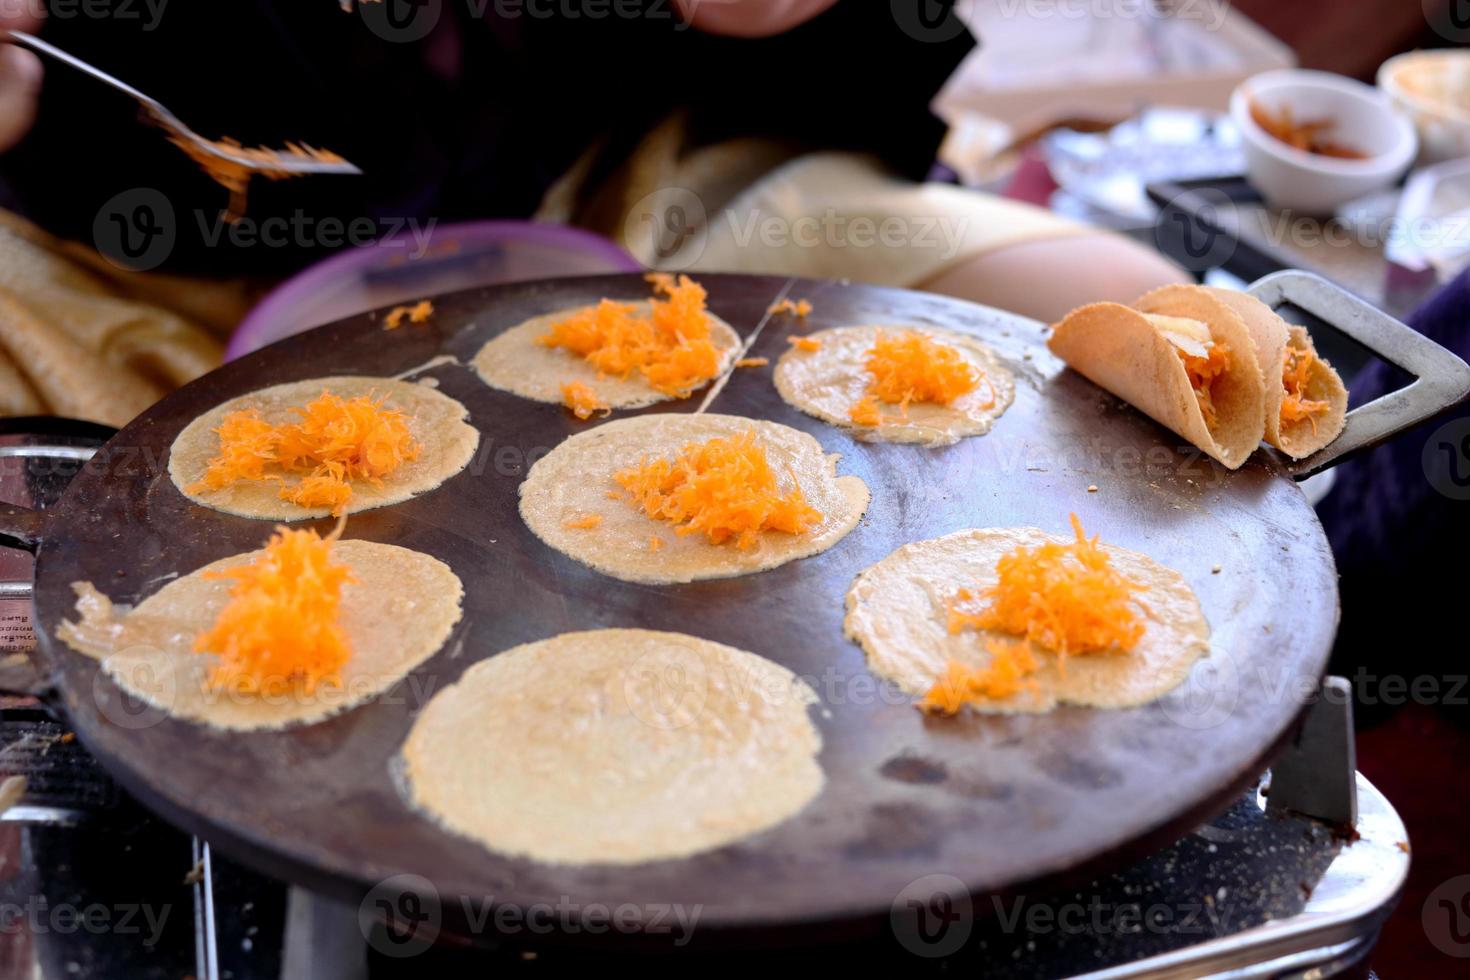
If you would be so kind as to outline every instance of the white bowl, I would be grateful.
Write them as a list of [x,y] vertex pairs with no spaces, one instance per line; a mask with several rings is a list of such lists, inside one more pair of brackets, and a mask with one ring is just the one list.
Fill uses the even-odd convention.
[[[1327,215],[1348,201],[1387,187],[1399,178],[1414,159],[1418,146],[1414,126],[1393,107],[1385,94],[1368,85],[1330,73],[1293,69],[1264,72],[1245,80],[1231,93],[1231,116],[1241,132],[1250,182],[1273,207],[1314,215]],[[1297,120],[1327,118],[1335,123],[1330,138],[1368,154],[1365,159],[1343,159],[1315,154],[1295,148],[1268,134],[1251,118],[1250,104],[1253,99],[1271,112],[1287,106]]]
[[1394,106],[1410,117],[1416,127],[1421,145],[1420,163],[1427,165],[1470,155],[1470,95],[1463,95],[1457,100],[1454,93],[1470,93],[1470,51],[1459,49],[1407,52],[1388,60],[1378,69],[1377,82]]

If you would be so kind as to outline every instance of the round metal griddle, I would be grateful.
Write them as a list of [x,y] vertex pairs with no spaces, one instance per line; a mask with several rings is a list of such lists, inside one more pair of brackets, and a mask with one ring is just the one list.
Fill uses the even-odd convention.
[[[1017,400],[988,436],[937,449],[863,443],[786,405],[773,389],[770,368],[736,370],[708,410],[776,421],[811,433],[872,489],[872,503],[860,526],[827,553],[753,576],[666,588],[629,584],[603,576],[544,546],[517,516],[517,489],[529,462],[587,426],[560,409],[489,389],[465,366],[441,363],[423,373],[467,407],[483,438],[475,461],[436,490],[402,504],[352,516],[346,536],[399,544],[444,559],[465,583],[465,616],[444,649],[382,698],[316,725],[256,734],[219,732],[138,708],[88,659],[55,640],[57,625],[73,615],[72,581],[90,580],[119,602],[138,602],[172,577],[262,544],[272,526],[196,506],[179,493],[165,472],[170,442],[195,416],[224,400],[270,384],[332,374],[396,375],[445,354],[466,362],[489,337],[529,316],[602,298],[645,298],[649,287],[637,276],[563,279],[438,296],[432,321],[387,332],[368,314],[326,326],[233,362],[166,398],[114,437],[51,512],[4,515],[9,537],[38,539],[37,628],[54,699],[86,745],[144,804],[262,870],[321,889],[354,896],[404,871],[426,877],[444,899],[445,926],[453,928],[458,896],[526,906],[540,902],[702,905],[701,931],[779,925],[814,927],[885,915],[905,885],[939,871],[981,893],[1036,889],[1139,856],[1222,808],[1265,766],[1323,672],[1338,616],[1334,563],[1309,503],[1269,450],[1231,474],[1061,365],[1045,351],[1040,324],[970,304],[907,291],[775,278],[704,275],[711,309],[753,340],[749,356],[780,357],[790,334],[851,323],[908,323],[972,331],[990,343],[1018,377]],[[553,867],[496,854],[443,831],[403,804],[389,768],[421,704],[477,661],[518,644],[570,630],[630,625],[691,633],[767,656],[809,679],[819,694],[826,789],[802,813],[774,829],[701,856],[629,867]],[[855,574],[903,544],[974,526],[1033,525],[1062,532],[1072,511],[1106,541],[1144,552],[1183,573],[1198,594],[1213,630],[1213,654],[1180,690],[1143,709],[1108,711],[1063,708],[1040,716],[927,718],[867,672],[861,650],[842,636],[843,597]],[[787,295],[812,301],[809,320],[765,316],[773,300]],[[695,412],[703,394],[647,412]]]

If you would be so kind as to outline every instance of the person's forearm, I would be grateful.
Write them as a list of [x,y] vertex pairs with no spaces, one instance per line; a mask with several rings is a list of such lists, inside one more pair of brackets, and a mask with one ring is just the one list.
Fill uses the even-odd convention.
[[799,25],[823,12],[834,4],[837,0],[675,0],[683,19],[698,30],[730,36],[752,38],[769,36],[781,33]]

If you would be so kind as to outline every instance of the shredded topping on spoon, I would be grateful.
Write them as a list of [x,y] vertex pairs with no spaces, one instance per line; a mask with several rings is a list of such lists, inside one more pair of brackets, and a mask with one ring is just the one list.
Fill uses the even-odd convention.
[[218,655],[220,663],[210,674],[209,685],[252,694],[278,695],[294,690],[310,694],[322,683],[340,684],[340,671],[351,656],[351,646],[340,622],[341,586],[354,580],[348,566],[332,562],[331,547],[341,530],[341,523],[325,540],[313,530],[292,530],[279,525],[263,552],[249,565],[205,573],[205,577],[232,581],[229,600],[211,627],[194,640],[194,651]]
[[648,517],[672,522],[678,535],[702,533],[716,546],[733,538],[740,549],[754,548],[761,531],[772,530],[796,535],[821,522],[823,515],[808,505],[799,486],[784,494],[779,491],[776,475],[752,429],[741,434],[686,444],[674,460],[642,458],[637,466],[614,473],[613,478]]
[[625,379],[638,372],[654,390],[676,397],[686,397],[696,388],[715,377],[721,369],[721,354],[710,338],[710,319],[705,306],[706,290],[686,276],[674,277],[655,273],[649,277],[657,293],[665,297],[652,300],[646,313],[640,313],[638,305],[605,300],[552,325],[536,342],[549,348],[562,348],[586,360],[602,374]]
[[302,408],[292,409],[300,421],[272,425],[251,408],[227,414],[218,429],[219,453],[210,461],[203,478],[186,489],[190,492],[222,489],[244,480],[281,479],[283,474],[304,474],[299,484],[281,487],[280,497],[305,508],[326,507],[339,516],[352,496],[351,481],[364,480],[377,484],[404,463],[417,458],[421,447],[410,435],[406,415],[366,396],[345,399],[326,391]]

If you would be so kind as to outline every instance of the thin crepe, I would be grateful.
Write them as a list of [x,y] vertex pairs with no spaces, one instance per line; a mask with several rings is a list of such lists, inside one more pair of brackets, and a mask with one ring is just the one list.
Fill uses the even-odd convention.
[[[1227,305],[1200,287],[1177,287],[1185,292],[1170,298],[1167,310],[1102,302],[1075,309],[1054,327],[1047,347],[1085,377],[1139,409],[1232,470],[1242,466],[1264,436],[1265,385],[1248,330],[1242,318]],[[1146,314],[1180,317],[1205,323],[1213,341],[1229,348],[1230,366],[1212,386],[1217,420],[1213,429],[1208,425],[1177,349],[1164,328]]]
[[[587,385],[600,402],[612,409],[636,408],[676,398],[652,387],[637,373],[625,378],[605,375],[583,358],[565,349],[548,347],[536,342],[553,326],[588,307],[575,307],[537,316],[509,328],[485,344],[470,362],[478,375],[486,385],[532,400],[559,404],[563,402],[562,385],[575,382]],[[710,339],[721,355],[718,377],[732,366],[741,346],[741,338],[730,325],[713,314],[707,314],[710,322]],[[651,304],[646,301],[635,305],[646,316]]]
[[1316,354],[1310,335],[1305,328],[1287,322],[1254,296],[1238,291],[1207,287],[1217,298],[1228,305],[1242,318],[1254,344],[1258,360],[1265,375],[1265,441],[1293,458],[1303,458],[1323,448],[1337,438],[1345,426],[1349,394],[1341,378],[1329,362],[1315,357],[1304,395],[1310,400],[1328,402],[1328,410],[1315,422],[1305,419],[1282,423],[1281,406],[1286,390],[1281,380],[1289,345]]
[[280,480],[242,481],[218,490],[188,490],[201,479],[220,446],[216,430],[226,415],[241,409],[257,409],[266,421],[277,424],[298,419],[293,411],[327,391],[346,399],[364,395],[383,400],[384,407],[404,412],[410,433],[420,447],[417,459],[402,464],[377,485],[369,481],[352,481],[352,496],[344,511],[349,514],[397,503],[433,489],[466,467],[479,445],[479,431],[467,423],[468,410],[461,403],[422,384],[377,377],[342,376],[319,378],[273,386],[228,401],[194,419],[175,439],[169,457],[169,476],[183,494],[201,505],[238,516],[289,521],[329,516],[330,508],[306,508],[280,498],[280,488],[297,484],[300,475],[285,476]]
[[456,684],[435,695],[414,724],[401,752],[403,786],[412,803],[449,829],[494,850],[556,864],[626,864],[685,856],[735,842],[789,819],[817,795],[825,781],[816,757],[822,742],[807,709],[818,700],[810,687],[785,667],[743,650],[682,634],[634,629],[605,629],[570,633],[508,649],[470,667]]
[[[727,415],[670,413],[615,420],[570,437],[533,465],[520,489],[520,512],[528,527],[548,545],[603,573],[627,581],[668,584],[754,573],[827,550],[856,526],[869,500],[868,488],[858,476],[837,476],[838,454],[827,455],[814,437],[780,424]],[[755,547],[741,550],[732,540],[713,545],[703,534],[678,535],[670,522],[648,517],[613,481],[613,473],[659,457],[672,458],[688,443],[737,436],[752,428],[767,455],[782,494],[799,485],[807,503],[823,515],[821,522],[800,534],[763,530]],[[597,517],[594,527],[576,526],[582,519]]]
[[193,639],[211,626],[229,599],[230,582],[203,574],[253,562],[260,551],[224,558],[169,583],[131,610],[120,610],[90,583],[76,583],[78,621],[63,623],[57,635],[72,648],[96,659],[119,686],[169,715],[232,730],[271,729],[316,722],[368,700],[391,687],[440,649],[461,617],[462,583],[447,565],[431,556],[392,545],[353,539],[334,542],[333,558],[350,567],[354,580],[344,584],[339,615],[353,652],[341,673],[341,685],[319,685],[315,691],[253,695],[212,689],[207,680],[218,658],[192,650]]
[[[915,696],[924,694],[943,674],[950,659],[983,669],[992,657],[985,641],[1015,642],[1017,637],[994,631],[966,629],[954,634],[948,631],[946,602],[960,587],[980,592],[996,584],[998,559],[1019,547],[1035,547],[1045,542],[1068,543],[1071,539],[1034,528],[970,529],[903,546],[857,576],[846,597],[845,633],[864,648],[870,670]],[[1138,596],[1146,630],[1132,651],[1068,656],[1063,669],[1056,654],[1033,646],[1039,667],[1022,690],[1011,698],[982,700],[972,706],[978,711],[998,713],[1043,712],[1063,703],[1112,709],[1135,706],[1158,699],[1187,678],[1194,663],[1208,652],[1209,628],[1195,594],[1180,574],[1143,554],[1103,544],[1114,566],[1124,575],[1148,588]]]
[[1013,402],[1015,386],[1013,377],[986,345],[969,335],[930,326],[918,331],[956,350],[974,368],[985,376],[977,388],[947,404],[912,402],[901,413],[897,406],[879,402],[884,421],[879,427],[854,424],[849,411],[865,396],[872,379],[864,364],[881,331],[900,333],[913,327],[850,326],[827,329],[808,335],[822,346],[812,351],[793,348],[779,358],[773,380],[783,399],[804,412],[846,430],[859,440],[916,443],[931,446],[951,445],[964,437],[984,435]]

